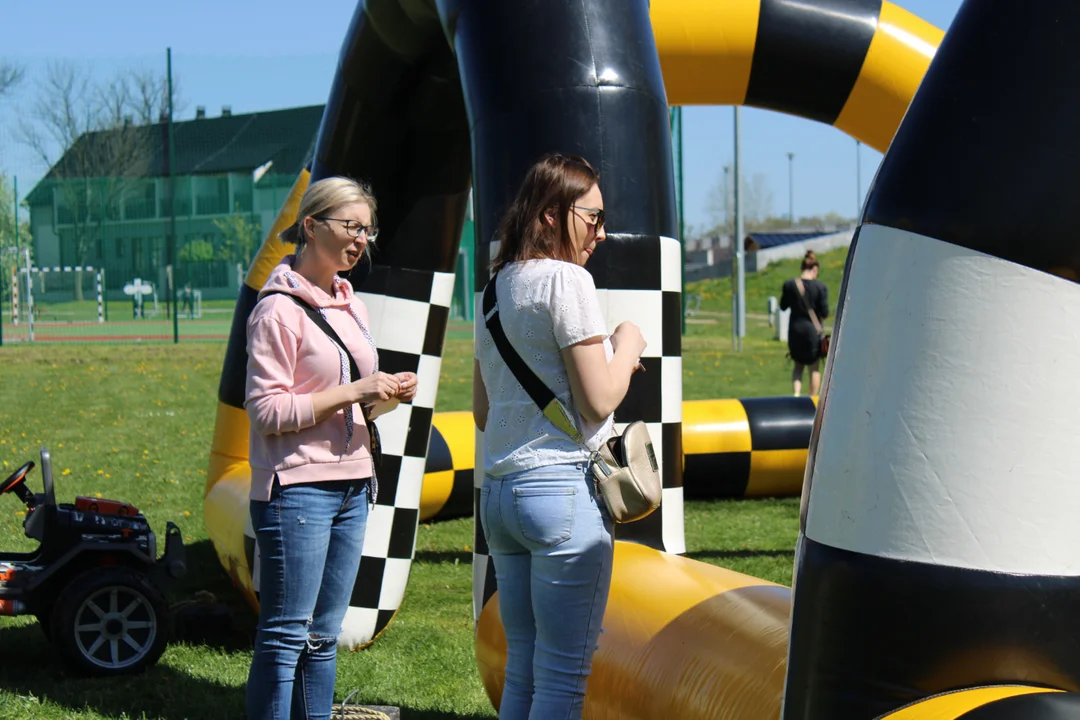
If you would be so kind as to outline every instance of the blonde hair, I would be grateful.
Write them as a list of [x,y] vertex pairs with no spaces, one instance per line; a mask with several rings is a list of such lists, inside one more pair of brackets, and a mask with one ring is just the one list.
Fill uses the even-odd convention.
[[[308,241],[308,235],[303,226],[304,221],[308,216],[317,219],[331,215],[339,208],[356,203],[365,203],[372,213],[372,224],[376,225],[376,201],[373,193],[368,185],[350,178],[339,176],[331,176],[317,181],[309,185],[301,199],[296,221],[278,235],[284,243],[295,244],[297,256],[302,252]],[[370,248],[373,243],[369,242],[365,248],[365,254],[370,254]]]

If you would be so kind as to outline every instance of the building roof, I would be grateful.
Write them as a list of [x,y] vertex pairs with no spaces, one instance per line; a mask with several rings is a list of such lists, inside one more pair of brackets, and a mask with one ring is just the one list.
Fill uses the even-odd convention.
[[821,231],[795,231],[797,232],[749,233],[744,241],[746,250],[760,250],[804,241],[820,237],[828,233]]
[[[229,114],[174,122],[176,175],[221,174],[231,172],[250,172],[272,160],[271,173],[295,176],[311,158],[325,105],[318,105],[242,114]],[[149,155],[136,174],[143,177],[163,177],[168,175],[167,124],[161,122],[122,130],[110,130],[83,134],[28,195],[31,203],[35,193],[46,181],[81,177],[80,163],[72,159],[95,153],[103,156],[112,151],[122,133],[137,133],[131,143],[148,148]],[[101,162],[100,167],[108,167],[108,162]]]

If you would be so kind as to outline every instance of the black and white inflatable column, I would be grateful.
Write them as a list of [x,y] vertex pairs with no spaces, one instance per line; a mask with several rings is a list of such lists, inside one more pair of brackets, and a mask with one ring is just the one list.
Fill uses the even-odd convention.
[[850,254],[806,477],[802,523],[796,561],[784,720],[872,718],[934,693],[980,685],[1014,682],[1080,690],[1080,520],[1080,453],[1080,235],[1075,218],[1077,157],[1080,153],[1080,4],[1066,0],[1033,3],[982,0],[962,5],[880,168]]
[[[627,398],[614,416],[618,430],[634,419],[647,422],[661,463],[664,486],[662,508],[645,519],[616,528],[616,539],[630,540],[675,553],[684,552],[682,487],[681,274],[668,108],[646,0],[599,0],[587,3],[516,3],[499,0],[477,0],[469,3],[446,0],[438,4],[458,59],[470,119],[473,154],[477,239],[476,290],[479,294],[487,282],[491,244],[497,225],[529,167],[548,151],[582,155],[599,170],[608,218],[607,236],[586,268],[593,275],[610,330],[624,319],[639,324],[649,345],[642,360],[647,372],[635,375]],[[496,589],[478,513],[474,512],[474,608],[477,615]],[[482,482],[482,438],[478,437],[476,485]]]

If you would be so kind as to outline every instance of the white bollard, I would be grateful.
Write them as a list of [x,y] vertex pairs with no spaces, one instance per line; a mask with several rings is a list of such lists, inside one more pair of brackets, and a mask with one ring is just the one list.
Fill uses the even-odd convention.
[[790,308],[786,310],[779,310],[778,308],[777,315],[778,319],[776,325],[776,339],[786,343],[788,339],[789,322],[790,320],[791,310]]

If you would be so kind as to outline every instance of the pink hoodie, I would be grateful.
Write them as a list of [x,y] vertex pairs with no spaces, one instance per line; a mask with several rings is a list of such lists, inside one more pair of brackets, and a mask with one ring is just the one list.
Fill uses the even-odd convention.
[[376,352],[350,311],[350,307],[367,328],[368,311],[347,280],[336,276],[334,297],[291,270],[294,256],[288,256],[273,269],[247,322],[248,355],[245,407],[250,423],[251,499],[269,501],[275,472],[282,487],[294,483],[366,478],[372,475],[370,439],[359,405],[353,405],[353,437],[348,448],[344,409],[316,425],[311,394],[340,386],[342,370],[340,356],[333,341],[289,298],[277,295],[265,298],[268,291],[282,291],[299,297],[315,308],[325,308],[326,319],[345,343],[364,378],[375,370]]

